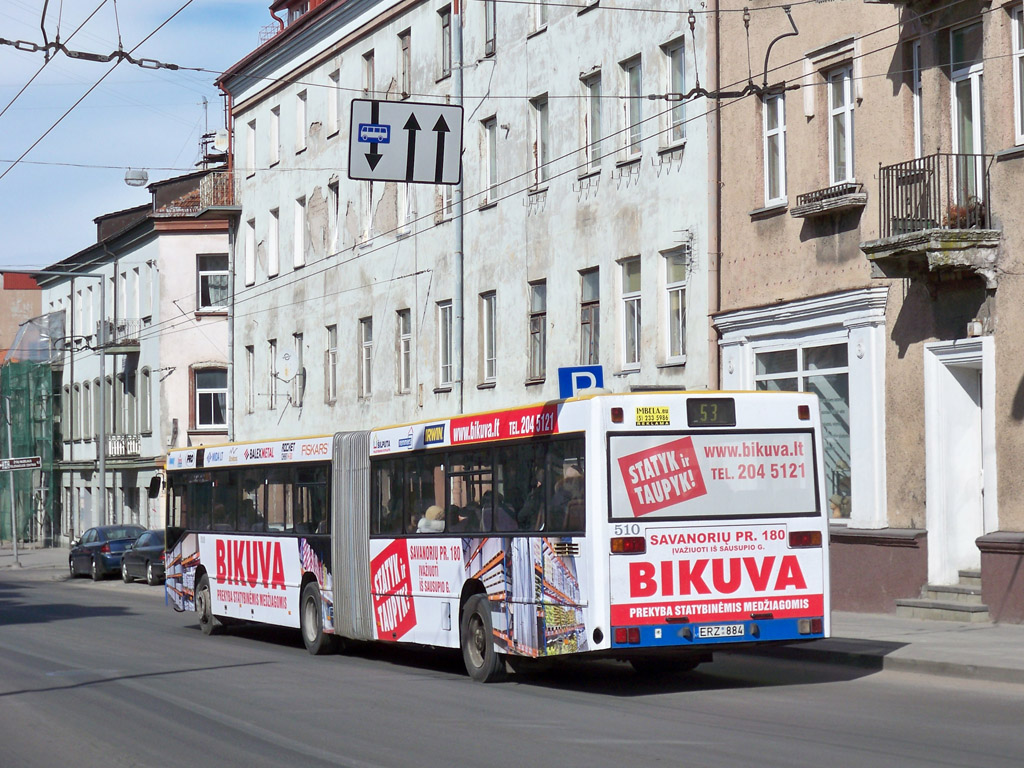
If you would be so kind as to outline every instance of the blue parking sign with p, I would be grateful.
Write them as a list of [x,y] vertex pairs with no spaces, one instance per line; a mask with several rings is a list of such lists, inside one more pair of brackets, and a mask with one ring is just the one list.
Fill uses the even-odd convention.
[[574,397],[580,390],[603,387],[603,370],[601,365],[593,366],[562,367],[558,369],[559,389],[559,398],[564,399]]

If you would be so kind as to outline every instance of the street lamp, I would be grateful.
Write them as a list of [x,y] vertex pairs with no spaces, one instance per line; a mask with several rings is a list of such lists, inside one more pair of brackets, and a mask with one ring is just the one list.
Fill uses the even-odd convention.
[[[104,393],[106,389],[105,366],[106,327],[105,316],[106,311],[105,294],[105,275],[100,274],[42,269],[25,269],[0,267],[0,273],[26,274],[34,277],[41,276],[67,277],[99,280],[99,301],[101,309],[97,345],[100,351],[99,364],[99,376],[101,384],[101,392],[96,393],[99,403],[99,445],[97,446],[99,483],[100,487],[98,502],[99,519],[106,523],[106,477],[105,473],[106,433],[106,406]],[[74,290],[73,282],[70,294],[73,302]],[[12,530],[12,536],[16,536],[16,530]]]

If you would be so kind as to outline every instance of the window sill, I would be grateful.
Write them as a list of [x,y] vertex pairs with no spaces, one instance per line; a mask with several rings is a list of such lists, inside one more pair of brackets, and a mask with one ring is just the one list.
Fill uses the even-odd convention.
[[194,427],[188,429],[188,435],[215,435],[226,434],[227,430],[227,426],[226,425],[222,427]]
[[545,25],[527,34],[526,39],[528,40],[537,36],[547,31],[547,23]]
[[588,5],[577,12],[577,16],[581,16],[599,7],[599,0],[594,0],[596,1]]
[[412,230],[405,224],[404,228],[398,230],[395,235],[395,240],[400,240],[404,239],[408,237],[412,234]]
[[295,155],[300,155],[306,152],[307,148],[308,147],[300,147],[302,148],[297,148],[295,151]]
[[642,155],[639,154],[625,159],[616,160],[616,168],[621,169],[625,169],[635,165],[639,165],[642,159]]
[[331,398],[333,399],[328,399],[324,401],[326,405],[330,406],[334,406],[337,402],[337,398]]
[[996,152],[994,156],[997,162],[1000,162],[1008,160],[1017,159],[1024,157],[1024,146],[1019,145],[1014,147],[1009,148]]
[[340,131],[340,128],[336,128],[334,129],[328,133],[326,138],[329,139],[333,138],[339,135]]
[[525,387],[531,387],[540,385],[545,384],[546,378],[535,378],[531,379],[527,379],[524,383]]
[[599,177],[601,173],[600,167],[594,169],[584,170],[579,173],[578,178],[579,181],[586,181],[596,177]]
[[548,190],[548,184],[545,182],[544,184],[532,187],[527,190],[528,196],[537,196],[545,194]]
[[373,238],[368,238],[360,241],[356,246],[361,250],[365,250],[373,246]]
[[274,168],[280,164],[280,159],[277,159],[272,161],[268,164],[268,168]]
[[626,377],[624,376],[639,374],[642,368],[638,367],[623,368],[613,373],[613,377]]
[[487,381],[481,383],[476,386],[478,390],[490,389],[494,389],[496,386],[496,381]]
[[768,218],[785,213],[788,209],[788,199],[780,202],[770,204],[760,208],[749,211],[748,216],[753,220],[758,220]]
[[433,388],[434,394],[441,394],[448,393],[452,392],[453,387],[450,385],[444,385]]
[[487,210],[492,209],[497,207],[497,200],[493,201],[483,200],[478,207],[478,210]]
[[681,151],[685,148],[687,140],[686,137],[684,137],[672,143],[658,148],[657,153],[660,155],[665,155]]
[[194,315],[197,319],[205,317],[227,317],[230,312],[226,309],[202,309],[195,311]]
[[438,84],[446,80],[450,79],[451,75],[451,71],[447,73],[443,73],[435,79],[435,84]]
[[662,363],[657,364],[655,368],[662,369],[667,369],[684,367],[686,363],[686,356],[681,356],[683,357],[668,360]]

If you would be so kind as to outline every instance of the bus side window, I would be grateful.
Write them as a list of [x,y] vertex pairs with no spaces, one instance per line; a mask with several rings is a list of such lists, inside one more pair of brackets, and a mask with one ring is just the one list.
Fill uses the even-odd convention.
[[291,528],[291,517],[286,490],[288,483],[288,479],[283,469],[277,468],[269,471],[258,493],[257,508],[257,516],[262,514],[269,530],[286,531]]
[[371,491],[372,499],[370,528],[372,534],[400,534],[403,528],[404,510],[402,487],[402,459],[393,459],[374,462],[372,474],[373,482]]

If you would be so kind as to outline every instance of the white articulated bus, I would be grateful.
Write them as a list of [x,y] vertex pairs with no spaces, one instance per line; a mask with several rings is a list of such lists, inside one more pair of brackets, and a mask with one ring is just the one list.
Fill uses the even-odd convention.
[[779,392],[599,394],[517,408],[336,435],[175,450],[168,456],[167,593],[178,610],[196,611],[204,631],[239,620],[300,628],[309,652],[323,653],[345,638],[461,648],[469,674],[481,682],[501,678],[508,662],[576,654],[623,659],[642,671],[692,668],[718,648],[827,637],[830,630],[828,539],[820,417],[815,395]]

